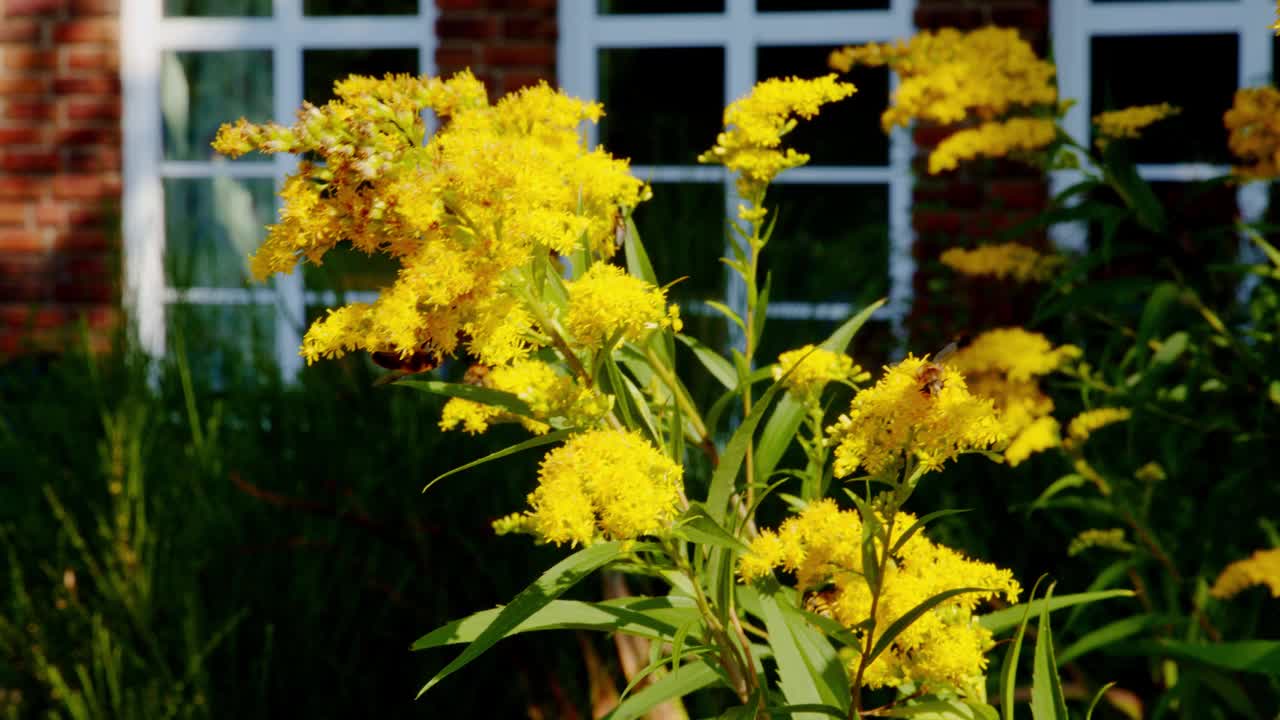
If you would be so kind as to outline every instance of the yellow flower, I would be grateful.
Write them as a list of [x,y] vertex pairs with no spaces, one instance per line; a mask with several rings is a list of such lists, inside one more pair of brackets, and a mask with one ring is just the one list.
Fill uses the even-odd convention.
[[947,362],[966,374],[994,371],[1004,374],[1011,381],[1025,381],[1053,372],[1081,355],[1080,349],[1073,345],[1065,345],[1055,348],[1044,335],[1016,327],[989,330],[974,338],[971,344],[955,353]]
[[1094,431],[1111,424],[1128,420],[1131,416],[1131,410],[1124,408],[1116,408],[1104,407],[1083,412],[1071,420],[1068,426],[1068,434],[1075,445],[1083,444]]
[[1005,120],[986,122],[975,128],[967,128],[951,134],[932,151],[929,157],[929,173],[933,174],[956,169],[960,162],[980,157],[998,158],[1014,154],[1031,153],[1049,145],[1057,138],[1057,125],[1051,118],[1016,117]]
[[565,325],[578,344],[599,349],[616,336],[635,342],[654,329],[670,327],[678,331],[681,326],[677,306],[666,304],[664,291],[638,278],[630,276],[621,267],[597,262],[578,280],[568,283],[569,305]]
[[1041,417],[1028,424],[1014,439],[1004,453],[1005,461],[1011,466],[1015,467],[1025,461],[1032,454],[1056,447],[1061,444],[1059,423],[1053,417]]
[[1224,124],[1229,133],[1229,145],[1231,152],[1243,162],[1233,168],[1233,173],[1242,178],[1262,180],[1280,177],[1280,91],[1271,86],[1237,89],[1232,107],[1224,115]]
[[786,376],[785,387],[801,396],[812,399],[819,395],[829,382],[849,381],[863,374],[861,368],[854,365],[851,357],[810,345],[782,353],[772,371],[775,380],[779,380]]
[[1125,532],[1123,528],[1115,528],[1113,529],[1090,529],[1082,531],[1070,542],[1068,549],[1068,555],[1073,557],[1091,548],[1098,547],[1124,552],[1132,551],[1134,546],[1125,539]]
[[1181,109],[1168,103],[1162,103],[1157,105],[1132,106],[1121,110],[1103,112],[1093,117],[1093,124],[1097,128],[1098,136],[1097,145],[1102,146],[1111,139],[1139,138],[1141,130],[1154,123],[1166,118],[1180,113]]
[[[963,692],[977,692],[976,682],[986,666],[985,652],[993,645],[990,633],[977,624],[973,614],[980,602],[999,596],[1014,603],[1021,590],[1009,571],[968,559],[954,550],[932,543],[923,532],[914,534],[893,558],[885,574],[884,587],[875,611],[875,630],[879,633],[926,599],[945,590],[969,586],[989,589],[983,592],[961,594],[943,602],[909,625],[863,675],[864,684],[873,688],[911,683],[947,684]],[[811,610],[827,614],[850,630],[865,637],[865,622],[871,615],[871,594],[862,571],[862,522],[857,512],[840,510],[832,500],[826,499],[813,503],[775,530],[763,530],[739,561],[738,572],[746,581],[767,575],[776,568],[796,573],[797,589],[806,595]],[[917,518],[902,511],[895,518],[891,539],[896,543]]]
[[1210,591],[1213,596],[1220,599],[1229,599],[1250,586],[1264,585],[1268,587],[1273,598],[1280,597],[1280,548],[1255,551],[1251,557],[1231,563],[1226,567],[1215,581]]
[[852,400],[850,410],[828,429],[831,441],[836,444],[834,469],[837,477],[844,477],[861,468],[874,475],[897,471],[907,456],[914,458],[925,470],[934,470],[963,452],[988,447],[1008,439],[1001,429],[991,400],[974,396],[969,392],[964,377],[955,368],[930,363],[926,359],[909,356],[899,364],[889,367],[875,386],[859,391]]
[[1014,110],[1056,105],[1057,97],[1054,65],[1037,57],[1030,45],[1021,39],[1015,29],[985,27],[968,32],[949,29],[920,32],[906,42],[875,44],[845,48],[832,54],[828,63],[834,68],[846,72],[854,65],[887,65],[899,75],[900,81],[893,94],[891,107],[882,114],[882,124],[886,131],[895,126],[907,126],[914,118],[948,125],[972,117],[988,121]]
[[1048,280],[1062,259],[1055,255],[1045,255],[1018,242],[1006,243],[982,245],[971,249],[951,248],[943,252],[940,257],[942,263],[965,275],[980,277],[992,276],[998,279],[1009,277],[1019,282]]
[[440,429],[447,430],[460,428],[471,434],[483,433],[493,424],[503,422],[519,422],[533,434],[544,434],[551,429],[547,422],[553,419],[561,419],[566,426],[589,426],[610,409],[608,400],[585,388],[577,387],[572,378],[560,374],[550,365],[539,360],[527,359],[517,361],[511,365],[491,369],[485,379],[485,386],[514,394],[530,407],[531,417],[514,415],[501,408],[461,398],[451,398],[443,408]]
[[718,135],[716,145],[698,157],[699,162],[724,164],[730,171],[738,174],[738,189],[743,198],[752,198],[784,170],[805,164],[809,157],[792,149],[781,150],[781,137],[795,127],[797,117],[808,120],[817,115],[821,105],[848,97],[856,91],[852,84],[840,82],[832,74],[812,79],[788,78],[772,78],[757,83],[748,95],[731,103],[724,112],[724,131]]
[[530,508],[519,521],[510,517],[502,519],[502,529],[531,531],[543,541],[558,544],[589,544],[600,534],[609,539],[627,540],[666,532],[676,516],[683,492],[682,469],[637,433],[603,428],[576,435],[545,456],[539,474],[539,485],[528,497]]
[[[302,351],[308,362],[357,350],[392,353],[405,357],[423,352],[442,359],[463,348],[487,365],[502,366],[529,355],[545,338],[523,303],[518,271],[550,253],[566,254],[584,249],[602,260],[614,255],[616,222],[650,194],[646,184],[632,176],[627,162],[586,146],[579,125],[600,119],[602,107],[567,96],[543,83],[506,96],[490,105],[483,85],[466,71],[447,79],[389,75],[381,79],[353,76],[335,84],[336,99],[320,108],[306,103],[293,126],[241,122],[222,127],[213,146],[233,157],[251,151],[315,154],[323,163],[302,163],[283,186],[280,217],[250,261],[256,277],[291,271],[299,260],[320,264],[328,250],[345,241],[364,253],[388,255],[400,265],[395,281],[372,302],[338,309],[315,323],[305,335]],[[448,120],[427,139],[423,115],[427,109]]]

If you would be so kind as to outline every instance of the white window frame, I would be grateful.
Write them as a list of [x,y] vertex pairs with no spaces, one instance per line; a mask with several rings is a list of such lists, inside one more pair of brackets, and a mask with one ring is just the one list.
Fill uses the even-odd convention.
[[[1271,80],[1275,10],[1273,0],[1219,0],[1212,2],[1173,0],[1165,2],[1098,2],[1094,0],[1051,0],[1051,36],[1061,98],[1078,100],[1063,119],[1064,128],[1075,138],[1085,141],[1090,137],[1092,108],[1090,94],[1092,59],[1090,55],[1091,38],[1101,36],[1137,36],[1235,34],[1238,39],[1237,78],[1239,88],[1266,84]],[[1229,172],[1229,166],[1198,163],[1138,164],[1138,173],[1148,181],[1171,181],[1188,182],[1212,178]],[[1237,205],[1246,221],[1261,218],[1268,203],[1266,183],[1253,182],[1241,185],[1237,192]],[[1083,252],[1087,246],[1087,227],[1081,223],[1056,224],[1050,231],[1056,247],[1066,251]],[[1084,178],[1079,170],[1064,170],[1051,173],[1051,189],[1056,194]]]
[[[756,51],[760,46],[839,46],[869,42],[885,42],[912,36],[914,0],[889,0],[889,10],[786,12],[756,12],[756,0],[726,0],[724,13],[636,14],[599,15],[597,0],[559,0],[558,82],[570,95],[598,100],[598,52],[602,49],[634,48],[719,47],[724,48],[724,106],[748,93],[757,81]],[[888,164],[881,166],[806,166],[785,172],[776,183],[831,184],[874,183],[888,186],[889,264],[889,301],[873,318],[890,322],[897,337],[902,338],[903,322],[910,308],[915,264],[911,251],[914,235],[911,223],[912,184],[911,159],[914,149],[908,130],[897,128],[890,134]],[[657,182],[687,182],[722,183],[725,188],[725,216],[735,217],[739,199],[727,171],[717,166],[634,166],[636,175]],[[786,302],[770,301],[767,316],[781,319],[841,321],[861,308],[845,302]],[[732,275],[727,290],[729,306],[741,313],[746,309],[745,287]],[[598,127],[589,128],[589,144],[598,143]],[[897,89],[897,76],[889,73],[889,93]],[[823,68],[815,67],[812,75],[822,75]]]
[[162,54],[173,51],[270,50],[273,64],[273,119],[291,125],[303,99],[303,50],[417,48],[421,74],[435,74],[435,0],[420,0],[417,15],[355,16],[304,16],[302,0],[272,0],[272,17],[164,17],[162,0],[123,0],[121,11],[121,66],[123,106],[123,215],[125,286],[124,301],[136,325],[140,344],[151,356],[165,353],[167,306],[174,303],[217,305],[269,305],[275,308],[274,351],[283,378],[292,378],[301,367],[299,349],[307,304],[334,303],[332,293],[305,291],[301,271],[275,277],[269,287],[251,288],[194,287],[181,290],[167,286],[164,270],[165,236],[163,180],[169,178],[272,178],[278,191],[285,176],[296,168],[296,155],[275,155],[269,162],[231,163],[220,157],[211,161],[164,161],[160,79]]

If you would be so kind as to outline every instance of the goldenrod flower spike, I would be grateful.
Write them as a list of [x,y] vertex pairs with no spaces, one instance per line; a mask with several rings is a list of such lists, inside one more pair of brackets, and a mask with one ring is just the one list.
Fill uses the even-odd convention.
[[1131,411],[1126,408],[1116,408],[1104,407],[1082,412],[1071,420],[1068,426],[1068,433],[1073,444],[1077,446],[1082,445],[1090,436],[1094,432],[1109,425],[1126,421],[1131,417]]
[[1227,566],[1215,581],[1210,591],[1213,596],[1220,599],[1230,599],[1248,587],[1264,585],[1268,588],[1273,598],[1280,598],[1280,548],[1255,551],[1251,557],[1234,562]]
[[942,141],[930,154],[928,162],[929,174],[935,174],[956,169],[961,162],[981,157],[996,158],[1033,153],[1050,145],[1057,138],[1057,124],[1052,118],[1026,117],[1017,117],[1002,121],[986,122],[975,128],[968,128],[955,132]]
[[653,330],[668,327],[679,332],[682,326],[677,305],[666,305],[665,291],[640,279],[629,275],[621,267],[597,262],[578,280],[568,283],[569,305],[565,327],[580,346],[599,349],[618,333],[623,340],[637,341]]
[[509,365],[491,369],[485,377],[484,386],[494,389],[512,393],[529,406],[533,417],[515,416],[501,408],[461,398],[452,398],[445,404],[439,424],[442,430],[461,429],[470,434],[484,433],[492,424],[503,422],[518,422],[533,434],[544,434],[550,430],[549,420],[560,418],[566,426],[590,426],[609,410],[608,399],[585,388],[578,387],[572,378],[557,372],[553,366],[539,360],[523,359]]
[[1010,242],[1006,243],[982,245],[971,249],[959,248],[950,248],[943,252],[939,259],[945,265],[965,275],[979,277],[1011,278],[1019,282],[1042,281],[1049,279],[1061,262],[1061,258],[1055,255],[1046,255],[1020,243]]
[[806,400],[816,400],[828,383],[835,382],[848,382],[865,375],[860,367],[856,366],[849,356],[809,345],[782,353],[772,371],[775,380],[785,379],[784,386]]
[[1098,134],[1097,144],[1101,147],[1111,140],[1118,139],[1131,139],[1140,137],[1141,130],[1161,120],[1180,113],[1181,109],[1168,103],[1154,105],[1135,106],[1113,111],[1104,112],[1093,117],[1093,122]]
[[1224,115],[1224,124],[1229,133],[1229,146],[1232,153],[1242,162],[1233,168],[1233,173],[1242,179],[1251,180],[1269,180],[1280,176],[1280,91],[1271,86],[1237,89],[1232,107]]

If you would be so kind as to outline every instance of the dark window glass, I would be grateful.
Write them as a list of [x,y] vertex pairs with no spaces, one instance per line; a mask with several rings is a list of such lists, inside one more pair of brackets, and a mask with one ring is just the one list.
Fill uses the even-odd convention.
[[[818,116],[810,120],[800,120],[796,128],[783,139],[785,144],[811,156],[810,165],[888,165],[888,137],[881,129],[880,116],[888,105],[889,89],[889,75],[886,67],[856,67],[841,78],[855,84],[857,91],[853,96],[823,107]],[[831,72],[826,63],[832,46],[809,46],[805,47],[760,47],[757,53],[758,79],[778,77],[817,77]]]
[[407,73],[418,75],[418,48],[391,48],[381,49],[305,50],[303,54],[303,83],[304,99],[318,105],[333,99],[333,83],[352,74],[380,77],[388,73]]
[[598,0],[598,11],[600,15],[621,14],[661,14],[684,13],[724,13],[724,0]]
[[600,98],[607,112],[600,125],[600,140],[613,155],[630,158],[636,164],[694,165],[698,155],[713,145],[722,123],[723,103],[724,51],[718,47],[700,48],[601,49],[599,54]]
[[272,0],[164,0],[164,16],[169,17],[253,17],[270,16],[272,12]]
[[205,378],[216,387],[223,387],[238,377],[242,382],[269,375],[275,367],[275,351],[274,338],[276,314],[274,305],[198,305],[178,303],[168,305],[166,316],[167,344],[171,351],[182,352],[193,376]]
[[880,184],[843,185],[820,185],[785,183],[770,187],[765,206],[778,214],[777,224],[763,258],[763,269],[772,273],[771,301],[847,302],[864,305],[886,295],[888,290],[888,187]]
[[323,265],[303,264],[304,279],[307,289],[325,291],[379,290],[393,283],[400,264],[393,258],[384,254],[369,255],[346,244],[341,244],[324,254]]
[[[243,117],[255,122],[270,121],[272,112],[272,52],[265,50],[237,50],[214,52],[167,52],[162,55],[161,94],[161,110],[164,140],[164,157],[168,160],[208,160],[215,156],[210,144],[222,124]],[[252,154],[244,157],[249,161],[262,160],[262,156]]]
[[888,10],[891,6],[890,0],[757,0],[756,5],[758,11],[763,12],[825,11],[856,10]]
[[659,283],[665,284],[686,276],[669,291],[673,299],[723,299],[725,270],[719,259],[725,255],[724,185],[720,183],[662,183],[653,185],[653,198],[636,208],[633,219],[652,263]]
[[274,182],[270,179],[239,179],[215,177],[195,179],[164,179],[163,187],[165,209],[166,269],[170,284],[175,287],[241,287],[248,278],[247,258],[265,239],[265,226],[273,221],[275,216]]
[[380,0],[376,3],[362,2],[355,0],[303,0],[303,15],[316,16],[384,15],[416,15],[419,11],[417,0]]
[[1237,82],[1238,39],[1235,34],[1216,35],[1137,36],[1116,36],[1094,37],[1091,42],[1091,100],[1090,115],[1131,106],[1168,102],[1183,109],[1180,115],[1161,121],[1144,130],[1142,138],[1131,142],[1132,156],[1139,163],[1166,163],[1189,162],[1226,163],[1230,158],[1221,116],[1231,105]]

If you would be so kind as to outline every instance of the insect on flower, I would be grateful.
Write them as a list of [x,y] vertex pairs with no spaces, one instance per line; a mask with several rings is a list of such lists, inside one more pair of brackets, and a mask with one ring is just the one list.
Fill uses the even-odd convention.
[[388,370],[399,371],[404,374],[415,374],[433,370],[441,364],[442,360],[440,354],[424,349],[420,349],[410,354],[402,357],[398,352],[376,351],[370,354],[371,360],[377,365]]
[[943,368],[941,363],[958,351],[960,340],[949,343],[936,353],[932,361],[924,364],[917,373],[920,391],[924,396],[932,397],[940,393],[943,387]]

